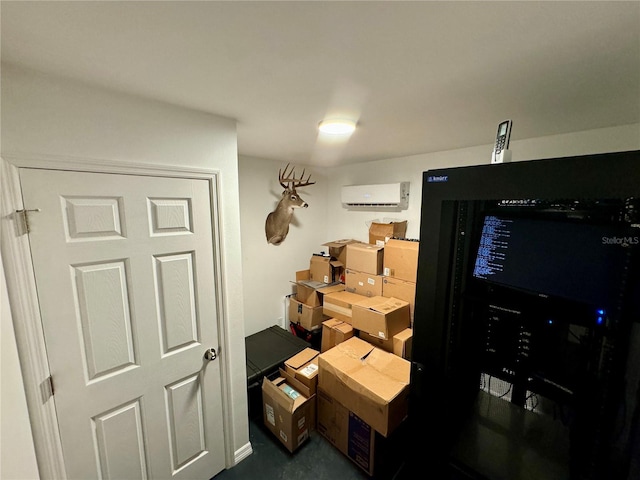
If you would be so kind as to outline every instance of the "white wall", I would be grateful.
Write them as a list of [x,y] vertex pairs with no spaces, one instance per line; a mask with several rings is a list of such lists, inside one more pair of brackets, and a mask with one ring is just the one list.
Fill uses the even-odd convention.
[[[420,206],[422,190],[422,172],[431,169],[486,164],[490,163],[492,145],[480,146],[443,152],[424,154],[332,168],[327,171],[328,184],[327,215],[331,219],[324,233],[326,239],[339,238],[354,238],[367,241],[368,235],[366,222],[373,219],[387,217],[408,220],[406,237],[411,238],[419,238],[420,222]],[[531,160],[640,149],[640,123],[624,126],[522,140],[510,142],[514,161]],[[341,185],[387,183],[398,181],[410,181],[410,194],[409,209],[398,212],[372,211],[366,212],[343,209],[340,202],[340,189]]]
[[18,357],[14,332],[1,257],[0,259],[0,400],[0,478],[13,480],[38,478],[38,473],[34,445],[29,426],[27,406]]
[[[171,166],[218,170],[220,178],[221,241],[223,245],[222,274],[226,287],[223,302],[230,321],[229,344],[225,351],[230,364],[231,402],[231,433],[234,451],[239,451],[249,443],[245,371],[243,294],[236,128],[235,121],[158,102],[99,89],[59,78],[45,76],[9,65],[2,65],[2,154],[4,158],[61,158],[73,160],[104,160],[110,162],[129,162],[167,167]],[[19,431],[29,432],[29,425],[24,418]],[[3,458],[3,462],[14,459]]]
[[276,206],[283,190],[278,181],[278,173],[287,163],[241,156],[239,160],[240,186],[240,216],[242,235],[243,284],[245,295],[245,331],[248,336],[272,325],[279,325],[285,327],[285,296],[291,293],[296,271],[308,269],[311,255],[320,251],[324,231],[327,227],[327,208],[326,203],[328,183],[324,170],[296,164],[296,176],[306,170],[305,177],[311,172],[311,180],[318,183],[298,189],[298,193],[309,205],[308,209],[296,209],[286,240],[278,246],[267,243],[265,232],[266,217]]

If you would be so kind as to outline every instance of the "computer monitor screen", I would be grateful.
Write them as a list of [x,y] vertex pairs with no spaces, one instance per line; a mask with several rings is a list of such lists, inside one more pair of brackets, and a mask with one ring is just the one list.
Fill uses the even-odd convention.
[[592,224],[570,221],[563,221],[488,214],[484,219],[473,272],[475,278],[541,295],[553,296],[588,303],[600,308],[610,308],[616,304],[629,251],[639,243],[638,235],[634,236],[624,226],[609,224]]

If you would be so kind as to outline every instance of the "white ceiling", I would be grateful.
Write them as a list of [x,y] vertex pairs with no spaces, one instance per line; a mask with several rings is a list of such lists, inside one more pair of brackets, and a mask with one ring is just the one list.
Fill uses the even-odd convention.
[[[492,143],[497,123],[510,117],[513,121],[512,140],[640,122],[640,2],[557,2],[368,1],[352,2],[247,2],[185,1],[143,2],[1,2],[1,61],[237,119],[239,154],[302,164],[327,166],[438,151]],[[359,121],[359,129],[347,142],[331,142],[317,135],[317,123],[328,115],[351,116]]]

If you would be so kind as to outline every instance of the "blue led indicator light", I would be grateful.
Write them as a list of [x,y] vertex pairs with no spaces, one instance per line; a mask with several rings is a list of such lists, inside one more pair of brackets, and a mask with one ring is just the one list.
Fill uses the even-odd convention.
[[551,325],[553,324],[553,320],[552,319],[548,319],[547,322],[550,326]]
[[596,321],[597,325],[602,325],[604,322],[604,320],[606,313],[605,309],[597,309],[596,312],[597,316]]

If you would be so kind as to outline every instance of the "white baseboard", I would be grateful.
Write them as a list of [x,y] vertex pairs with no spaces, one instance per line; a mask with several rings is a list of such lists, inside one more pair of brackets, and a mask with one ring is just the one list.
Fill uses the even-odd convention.
[[237,450],[235,451],[234,458],[234,465],[236,465],[248,457],[253,453],[252,447],[250,442],[247,442],[247,443]]

